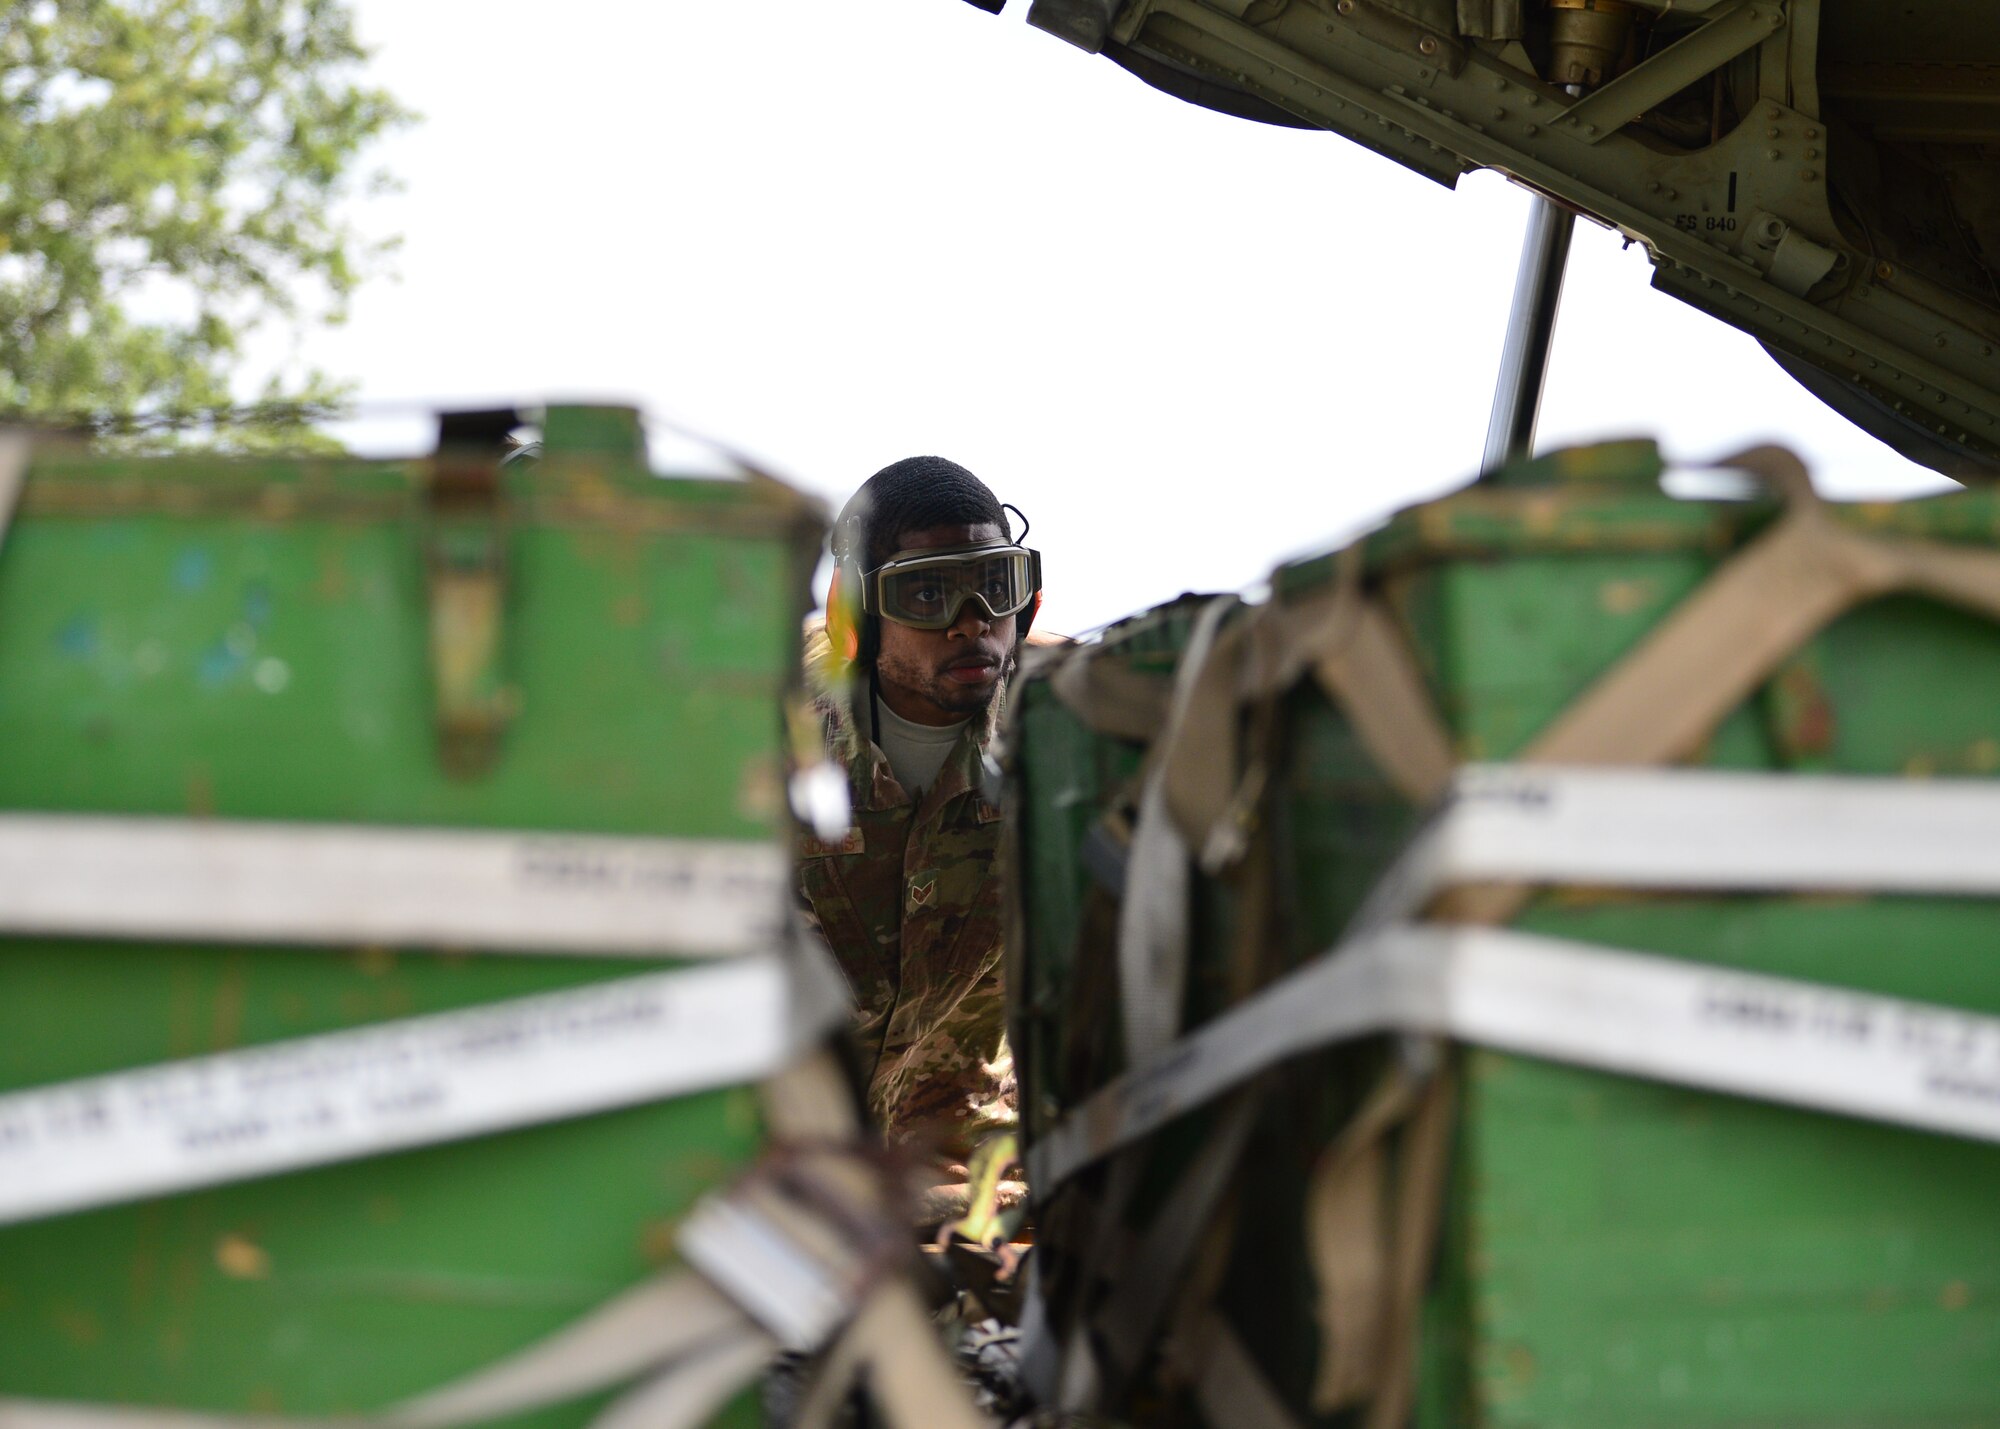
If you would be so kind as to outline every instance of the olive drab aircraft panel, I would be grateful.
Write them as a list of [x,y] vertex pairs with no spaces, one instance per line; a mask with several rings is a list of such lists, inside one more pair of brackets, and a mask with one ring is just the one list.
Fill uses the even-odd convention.
[[1757,337],[1787,370],[1845,416],[1915,459],[1960,476],[2000,459],[2000,166],[2000,6],[1863,4],[1860,0],[1511,0],[1034,0],[1028,20],[1192,102],[1252,119],[1330,129],[1448,185],[1472,167],[1492,168],[1643,243],[1655,263],[1655,285]]

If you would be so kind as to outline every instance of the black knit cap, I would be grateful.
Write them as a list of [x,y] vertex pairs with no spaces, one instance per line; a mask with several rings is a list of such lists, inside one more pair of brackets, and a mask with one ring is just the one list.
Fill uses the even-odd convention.
[[1006,514],[994,493],[967,468],[937,455],[906,457],[879,470],[858,489],[839,515],[833,538],[836,555],[856,554],[865,569],[875,569],[901,548],[900,539],[908,533],[946,526],[997,525],[1005,536],[1009,531]]

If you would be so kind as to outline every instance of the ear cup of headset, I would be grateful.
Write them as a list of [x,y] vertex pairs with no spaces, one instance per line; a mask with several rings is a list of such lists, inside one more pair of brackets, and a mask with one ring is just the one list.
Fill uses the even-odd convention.
[[863,640],[865,620],[862,609],[862,576],[857,562],[847,559],[837,561],[826,599],[826,628],[835,674],[843,678],[864,660]]
[[864,496],[858,491],[837,516],[830,540],[835,567],[826,600],[826,626],[835,677],[843,679],[872,662],[875,653],[869,627],[874,623],[863,613],[865,574],[862,567],[862,552],[865,547],[865,533],[862,528],[866,505]]
[[[1017,626],[1017,643],[1024,642],[1040,611],[1044,597],[1042,567],[1039,552],[1032,554],[1032,578],[1034,586],[1034,593],[1032,601],[1019,616]],[[1026,533],[1026,519],[1017,508],[1008,507],[1021,517],[1023,524],[1022,539]]]
[[1042,605],[1044,593],[1038,588],[1035,592],[1031,601],[1017,617],[1017,643],[1024,640],[1031,629]]

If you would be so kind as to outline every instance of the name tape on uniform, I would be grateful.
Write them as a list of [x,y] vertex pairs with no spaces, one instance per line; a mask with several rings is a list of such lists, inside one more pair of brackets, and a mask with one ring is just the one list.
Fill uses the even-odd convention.
[[759,1078],[788,1064],[845,1016],[838,990],[778,956],[752,956],[722,964],[643,975],[568,990],[137,1069],[0,1096],[0,1224],[548,1122]]
[[487,831],[0,813],[0,932],[75,937],[94,936],[336,945],[353,943],[636,956],[737,954],[773,945],[787,905],[788,859],[776,842],[632,838]]
[[1214,1019],[1083,1101],[1028,1150],[1031,1178],[1041,1196],[1081,1168],[1290,1056],[1373,1032],[1433,1034],[1579,1065],[1979,1138],[2000,1141],[2000,1018],[1503,929],[1402,923],[1435,893],[1454,884],[1498,881],[1730,890],[1811,889],[2000,894],[2000,784],[1747,775],[1713,772],[1472,767],[1462,772],[1439,814],[1377,887],[1348,942]]

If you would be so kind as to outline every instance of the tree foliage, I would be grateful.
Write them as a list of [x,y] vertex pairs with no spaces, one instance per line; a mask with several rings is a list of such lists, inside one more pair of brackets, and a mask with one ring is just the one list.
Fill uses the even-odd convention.
[[[347,199],[384,181],[359,162],[370,143],[409,117],[389,95],[362,82],[363,51],[343,0],[0,0],[0,410],[62,418],[82,413],[152,432],[235,406],[248,333],[275,325],[296,334],[314,321],[339,321],[351,293],[386,245],[367,243],[346,218]],[[239,445],[291,427],[338,397],[339,389],[317,372],[287,381],[269,374],[248,422],[232,422]]]

